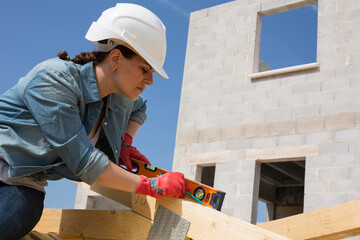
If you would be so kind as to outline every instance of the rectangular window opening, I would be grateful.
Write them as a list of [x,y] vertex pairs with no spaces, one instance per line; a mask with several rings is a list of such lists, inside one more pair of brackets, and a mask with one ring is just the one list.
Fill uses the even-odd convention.
[[[256,73],[267,72],[271,72],[273,75],[286,73],[288,71],[298,71],[317,68],[317,35],[318,3],[304,7],[298,8],[288,11],[282,12],[284,8],[277,9],[266,12],[259,12],[258,19],[256,39],[257,45],[255,49],[255,54],[254,73],[250,74],[250,78],[267,77]],[[286,69],[286,71],[273,71],[278,69]]]
[[197,173],[196,180],[208,186],[212,187],[214,186],[215,172],[215,166],[197,166]]
[[257,223],[270,221],[298,214],[303,213],[305,172],[305,159],[295,159],[293,160],[289,159],[289,161],[282,161],[261,162],[259,163],[260,169],[257,174],[258,174],[257,178],[259,179],[257,205]]

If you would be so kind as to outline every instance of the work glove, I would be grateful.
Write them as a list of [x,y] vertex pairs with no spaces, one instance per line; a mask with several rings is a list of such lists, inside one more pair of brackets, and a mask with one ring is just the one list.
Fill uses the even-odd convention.
[[135,147],[131,146],[133,139],[133,137],[127,133],[125,133],[122,143],[119,161],[119,165],[124,165],[129,170],[135,169],[136,168],[135,164],[133,167],[130,157],[131,157],[135,158],[148,164],[151,165],[149,160],[136,149]]
[[141,179],[140,184],[137,186],[135,194],[139,194],[148,195],[153,197],[158,198],[165,196],[171,196],[177,198],[185,198],[185,191],[191,191],[191,187],[187,184],[182,173],[176,172],[169,172],[153,178],[148,178],[140,174]]

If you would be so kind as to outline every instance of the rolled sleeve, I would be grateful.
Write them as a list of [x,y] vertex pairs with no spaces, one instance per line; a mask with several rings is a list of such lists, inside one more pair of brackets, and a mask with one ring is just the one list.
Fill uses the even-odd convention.
[[130,120],[137,122],[141,125],[143,125],[145,122],[147,117],[146,113],[147,105],[146,106],[147,101],[144,97],[140,96],[139,97],[136,101],[133,102],[133,111],[130,116]]
[[96,180],[106,168],[109,162],[108,158],[103,152],[96,148],[93,148],[93,150],[86,165],[77,175],[80,179],[90,185],[94,183]]

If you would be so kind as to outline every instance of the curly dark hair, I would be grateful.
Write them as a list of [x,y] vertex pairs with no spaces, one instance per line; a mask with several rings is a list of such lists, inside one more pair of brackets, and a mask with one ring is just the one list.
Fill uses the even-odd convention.
[[[96,51],[88,52],[80,52],[82,53],[76,55],[74,59],[69,57],[67,52],[63,50],[64,51],[60,51],[57,55],[60,59],[68,61],[71,61],[77,64],[83,65],[89,62],[100,63],[109,55],[110,51],[108,52],[100,52]],[[119,49],[124,57],[127,59],[129,59],[133,58],[137,54],[130,49],[122,45],[119,45],[115,47],[115,48]],[[98,41],[101,43],[106,43],[107,40],[101,40],[103,41]]]

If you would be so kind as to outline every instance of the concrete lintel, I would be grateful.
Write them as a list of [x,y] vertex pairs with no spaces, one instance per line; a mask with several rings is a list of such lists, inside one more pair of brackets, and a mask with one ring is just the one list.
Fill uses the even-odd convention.
[[281,147],[268,148],[248,149],[246,150],[245,157],[246,160],[270,160],[268,161],[274,160],[278,161],[280,159],[299,158],[313,156],[318,156],[318,146],[317,144],[314,144],[310,145],[296,145]]
[[231,156],[231,151],[223,151],[221,152],[213,152],[201,153],[188,156],[188,164],[192,165],[199,164],[201,165],[206,164],[204,165],[208,164],[224,162],[230,162]]

